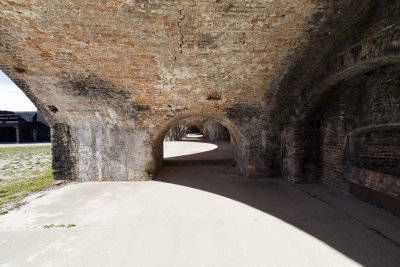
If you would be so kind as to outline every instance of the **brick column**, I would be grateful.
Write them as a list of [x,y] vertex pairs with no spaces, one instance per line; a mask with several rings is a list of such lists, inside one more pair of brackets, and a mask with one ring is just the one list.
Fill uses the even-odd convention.
[[53,176],[57,179],[61,179],[85,181],[113,181],[144,180],[153,178],[156,168],[156,164],[153,158],[152,148],[148,141],[149,136],[147,131],[143,129],[126,128],[114,125],[84,125],[76,127],[65,124],[57,124],[52,127]]

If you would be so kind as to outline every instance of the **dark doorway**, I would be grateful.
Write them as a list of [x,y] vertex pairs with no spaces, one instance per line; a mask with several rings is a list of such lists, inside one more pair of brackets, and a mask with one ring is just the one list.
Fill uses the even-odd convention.
[[201,133],[200,129],[197,127],[197,126],[193,125],[189,127],[188,132],[189,133]]

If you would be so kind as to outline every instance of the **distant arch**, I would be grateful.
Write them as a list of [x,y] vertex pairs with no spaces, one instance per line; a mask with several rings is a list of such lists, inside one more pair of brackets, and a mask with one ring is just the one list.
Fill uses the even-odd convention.
[[203,134],[203,130],[201,125],[196,123],[191,122],[189,123],[188,124],[187,130],[188,128],[188,133],[198,133]]
[[248,175],[248,167],[249,149],[249,145],[247,140],[242,134],[239,128],[230,120],[226,118],[210,113],[186,113],[184,114],[178,115],[171,119],[167,122],[159,127],[158,126],[159,131],[155,135],[151,142],[152,148],[153,158],[155,161],[155,172],[157,172],[161,169],[163,161],[163,141],[170,128],[175,124],[185,119],[193,117],[198,117],[204,119],[209,119],[215,121],[219,123],[229,131],[231,138],[231,143],[233,147],[234,155],[234,159],[237,165],[241,171],[244,175]]

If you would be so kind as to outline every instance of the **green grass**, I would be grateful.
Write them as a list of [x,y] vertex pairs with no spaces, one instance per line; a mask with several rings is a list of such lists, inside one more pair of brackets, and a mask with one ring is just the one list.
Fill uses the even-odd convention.
[[77,226],[74,224],[67,224],[69,225],[61,224],[57,225],[51,224],[49,225],[44,225],[43,227],[47,229],[55,227],[62,227],[71,228]]
[[0,180],[3,181],[19,179],[31,178],[35,176],[40,176],[45,172],[51,169],[51,146],[38,146],[36,147],[12,147],[0,148]]
[[0,148],[0,215],[6,213],[11,209],[21,204],[23,198],[29,195],[29,194],[43,190],[51,186],[53,182],[53,179],[51,173],[51,147],[47,145],[43,146],[19,147],[8,147]]
[[31,193],[41,191],[51,186],[53,182],[53,178],[50,170],[48,172],[42,175],[35,177],[22,180],[15,181],[11,181],[7,183],[0,184],[0,213],[7,211],[4,209],[5,205],[15,202],[18,202]]
[[0,148],[0,159],[8,156],[10,156],[6,154],[13,154],[11,155],[20,154],[31,155],[36,153],[39,152],[44,152],[46,153],[51,150],[51,147],[49,146],[26,146],[24,147],[6,147]]

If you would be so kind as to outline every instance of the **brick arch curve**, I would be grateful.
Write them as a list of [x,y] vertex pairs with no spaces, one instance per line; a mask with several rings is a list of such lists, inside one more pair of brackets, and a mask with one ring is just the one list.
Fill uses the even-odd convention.
[[340,97],[351,91],[355,91],[359,86],[353,81],[363,81],[365,76],[384,68],[390,68],[393,79],[397,78],[400,71],[400,56],[380,56],[378,57],[372,57],[362,62],[353,62],[347,66],[347,68],[333,74],[322,82],[311,92],[307,102],[301,103],[297,115],[292,114],[288,124],[283,133],[283,139],[287,136],[294,136],[290,142],[283,140],[285,148],[283,153],[287,154],[283,159],[283,176],[287,179],[293,182],[320,182],[323,175],[322,148],[322,123],[324,114],[334,103],[338,103]]
[[154,170],[149,170],[155,174],[161,169],[163,160],[163,141],[167,133],[172,126],[178,122],[187,118],[194,117],[198,117],[210,119],[219,123],[225,127],[229,132],[231,136],[231,142],[233,146],[234,150],[234,158],[237,165],[240,169],[243,174],[247,175],[251,175],[251,171],[248,166],[249,154],[249,144],[247,140],[238,127],[230,120],[212,113],[187,113],[176,116],[170,120],[155,129],[159,129],[151,141],[154,164],[151,164]]

